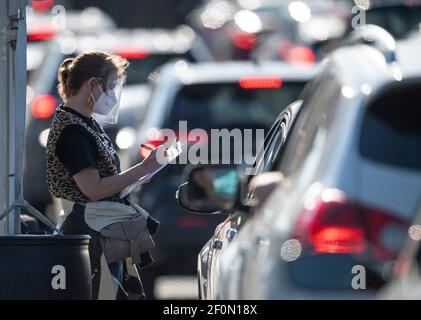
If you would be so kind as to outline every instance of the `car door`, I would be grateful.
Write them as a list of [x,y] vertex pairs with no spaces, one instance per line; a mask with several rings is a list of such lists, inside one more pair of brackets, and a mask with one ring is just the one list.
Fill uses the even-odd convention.
[[[232,214],[221,224],[217,227],[213,237],[208,244],[207,277],[206,277],[209,282],[207,288],[207,297],[210,299],[218,299],[219,286],[221,285],[220,280],[219,258],[230,244],[236,237],[241,228],[248,219],[249,213],[239,210]],[[300,100],[290,106],[281,113],[276,120],[265,139],[263,146],[259,151],[253,164],[254,174],[258,174],[271,171],[278,162],[284,144],[286,140],[288,130],[293,120],[301,105]],[[246,189],[254,175],[249,175],[243,183]]]

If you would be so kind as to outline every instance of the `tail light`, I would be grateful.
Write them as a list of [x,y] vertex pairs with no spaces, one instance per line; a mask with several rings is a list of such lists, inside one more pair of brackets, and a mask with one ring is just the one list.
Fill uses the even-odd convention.
[[121,56],[122,58],[135,60],[144,59],[150,56],[150,52],[141,49],[137,47],[127,46],[126,47],[122,47],[117,49],[118,50],[114,50],[114,54]]
[[233,43],[237,48],[245,50],[249,50],[254,49],[257,43],[257,39],[255,35],[251,33],[241,32],[236,32],[232,35],[232,39]]
[[50,10],[53,6],[54,4],[54,0],[32,0],[31,3],[32,7],[35,11],[42,12],[46,12]]
[[290,40],[282,41],[278,48],[278,54],[280,58],[286,61],[294,64],[309,65],[316,63],[316,57],[313,50],[309,47],[305,46],[300,46],[294,45]]
[[285,59],[289,62],[297,64],[313,64],[316,62],[316,58],[314,53],[312,49],[308,47],[303,46],[299,46],[292,48],[288,53]]
[[38,119],[49,119],[54,113],[56,109],[56,100],[54,96],[48,95],[41,95],[36,97],[35,97],[33,101],[32,100],[31,111],[33,116]]
[[[300,215],[294,232],[296,239],[300,240],[304,248],[315,254],[374,254],[375,259],[385,261],[396,258],[397,253],[395,240],[395,248],[391,248],[386,237],[390,237],[392,233],[399,229],[403,231],[408,230],[409,224],[387,213],[352,202],[347,201],[344,197],[340,198],[331,198],[327,200],[320,199],[316,201]],[[330,193],[333,190],[325,190]]]
[[264,89],[277,88],[281,88],[283,84],[282,80],[278,77],[245,77],[241,79],[240,79],[239,83],[241,88],[246,89]]
[[45,41],[50,40],[56,36],[56,30],[49,26],[40,26],[29,31],[28,34],[28,41]]

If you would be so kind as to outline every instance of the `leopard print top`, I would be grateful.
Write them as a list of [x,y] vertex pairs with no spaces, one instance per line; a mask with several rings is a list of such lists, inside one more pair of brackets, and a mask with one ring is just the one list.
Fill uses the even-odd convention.
[[[49,191],[54,197],[67,200],[78,203],[87,203],[91,201],[88,197],[84,195],[77,185],[65,166],[60,160],[56,154],[56,146],[61,134],[66,127],[73,126],[82,126],[93,138],[96,143],[98,152],[98,163],[97,167],[101,178],[115,175],[119,173],[116,165],[113,160],[113,154],[115,150],[111,150],[101,139],[98,133],[94,130],[82,119],[71,112],[67,112],[59,107],[55,114],[49,135],[46,149],[47,159],[47,185]],[[113,196],[102,201],[123,202],[118,195]],[[100,130],[102,134],[105,134],[101,125],[94,120],[96,127]]]

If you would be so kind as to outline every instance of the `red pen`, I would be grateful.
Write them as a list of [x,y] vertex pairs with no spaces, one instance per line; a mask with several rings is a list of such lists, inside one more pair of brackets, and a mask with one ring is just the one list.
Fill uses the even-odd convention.
[[[144,144],[141,144],[141,146],[151,151],[155,150],[155,148],[153,148]],[[167,150],[165,150],[164,155],[166,158],[167,156]]]
[[155,149],[151,147],[144,144],[141,144],[142,147],[152,151],[153,150]]

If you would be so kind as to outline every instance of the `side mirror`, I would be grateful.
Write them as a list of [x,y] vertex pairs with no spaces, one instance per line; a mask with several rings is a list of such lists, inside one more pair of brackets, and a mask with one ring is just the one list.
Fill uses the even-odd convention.
[[233,168],[207,166],[192,169],[188,177],[188,182],[180,186],[177,192],[176,198],[178,199],[179,206],[188,211],[196,213],[213,214],[234,209],[238,200],[239,186],[239,176],[237,170]]

